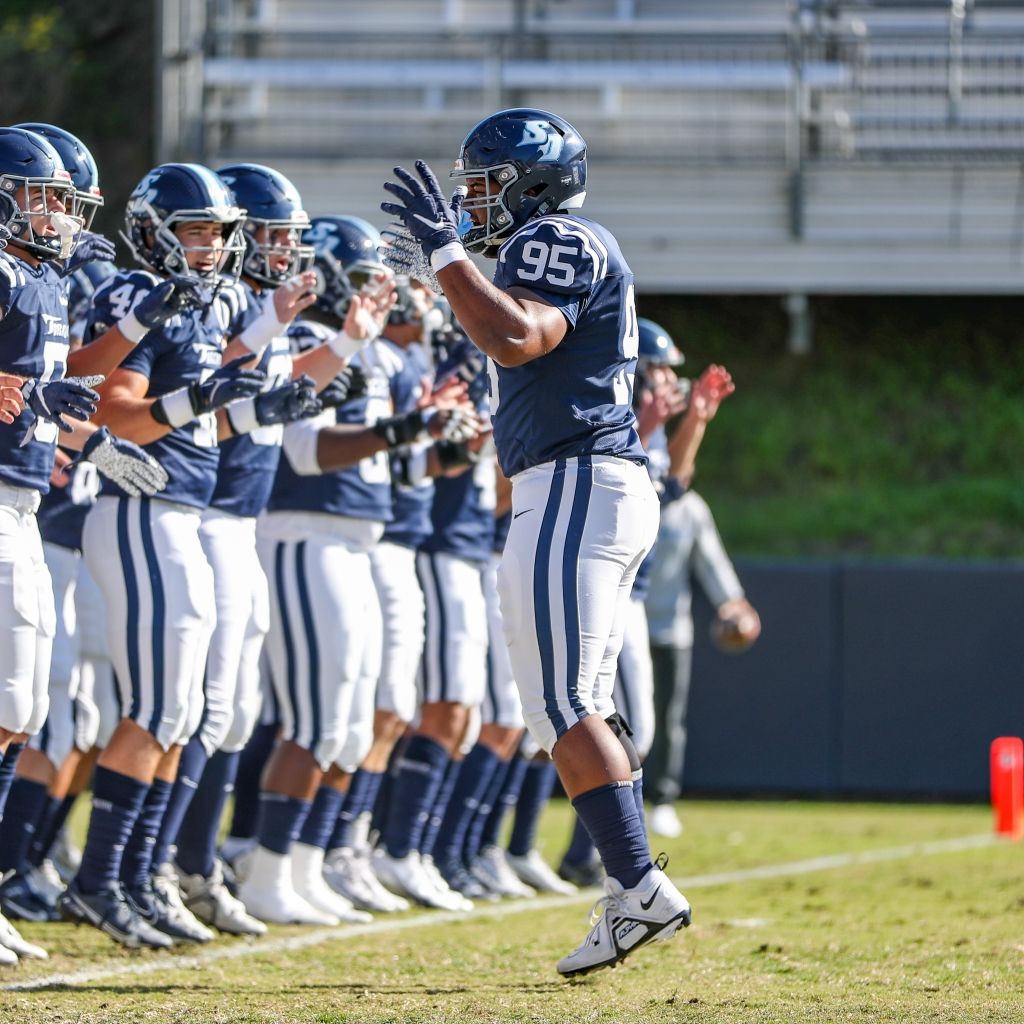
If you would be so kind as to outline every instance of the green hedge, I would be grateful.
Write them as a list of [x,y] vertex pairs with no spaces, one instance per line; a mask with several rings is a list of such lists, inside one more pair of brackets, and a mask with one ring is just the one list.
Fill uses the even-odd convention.
[[667,326],[687,355],[687,373],[696,374],[711,361],[725,364],[733,374],[738,388],[711,426],[698,463],[697,488],[709,499],[732,553],[766,555],[991,556],[1024,555],[1024,350],[1019,341],[1024,299],[940,299],[821,298],[812,301],[815,330],[814,351],[805,357],[785,353],[786,318],[777,298],[695,298],[643,296],[639,311]]

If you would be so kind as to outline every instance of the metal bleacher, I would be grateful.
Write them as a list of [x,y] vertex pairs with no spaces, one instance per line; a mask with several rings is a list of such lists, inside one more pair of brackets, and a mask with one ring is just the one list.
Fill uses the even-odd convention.
[[312,213],[349,212],[379,222],[380,185],[394,163],[421,156],[440,168],[449,165],[465,132],[477,119],[503,106],[530,105],[556,110],[575,123],[589,143],[591,162],[587,211],[618,235],[642,290],[668,292],[1016,292],[1024,269],[1024,3],[1001,0],[375,0],[165,0],[162,6],[161,158],[195,158],[214,166],[242,158],[271,163],[296,180]]

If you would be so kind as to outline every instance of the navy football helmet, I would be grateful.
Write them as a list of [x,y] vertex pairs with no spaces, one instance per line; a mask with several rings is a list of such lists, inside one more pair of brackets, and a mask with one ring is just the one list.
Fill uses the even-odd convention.
[[[245,247],[241,232],[246,210],[236,207],[233,195],[225,183],[210,169],[196,164],[166,163],[151,170],[133,190],[126,205],[124,239],[138,262],[155,273],[188,276],[208,284],[217,282],[224,273],[232,271],[237,279]],[[204,271],[194,270],[188,266],[185,249],[173,228],[189,222],[215,222],[223,225],[223,248],[201,247],[219,256],[211,270]]]
[[15,126],[46,138],[57,152],[75,187],[77,207],[75,213],[83,217],[85,231],[90,229],[96,212],[104,203],[99,184],[98,170],[94,158],[86,146],[75,136],[62,128],[46,123],[22,123]]
[[[482,177],[486,183],[484,195],[468,195],[462,206],[464,216],[459,228],[462,241],[469,251],[492,257],[496,256],[501,242],[530,219],[558,210],[580,208],[586,195],[586,144],[574,127],[558,115],[534,108],[514,108],[501,111],[479,122],[468,134],[463,142],[451,176],[463,182]],[[474,210],[484,210],[484,223],[475,224],[469,214]]]
[[[76,216],[75,187],[57,151],[44,137],[20,128],[0,128],[0,189],[16,207],[12,214],[9,203],[5,203],[9,217],[6,224],[12,236],[10,244],[23,249],[39,260],[66,259],[73,252],[82,228],[82,217]],[[54,234],[37,233],[31,222],[47,218]],[[55,201],[61,204],[63,211],[50,210]]]
[[683,365],[685,359],[683,354],[665,329],[650,319],[637,318],[639,337],[638,363],[642,366],[664,366],[677,367]]
[[[245,245],[242,274],[262,285],[273,288],[312,265],[314,254],[313,246],[300,243],[300,234],[310,226],[310,219],[303,207],[299,193],[291,181],[277,171],[262,165],[247,163],[223,167],[217,173],[233,192],[237,205],[246,211],[243,229]],[[273,232],[288,231],[288,244],[274,242]],[[282,258],[288,258],[287,266],[275,270],[275,264]],[[257,241],[256,234],[262,231],[264,242]]]
[[378,250],[382,243],[380,233],[366,221],[354,216],[321,216],[313,219],[309,228],[302,236],[302,242],[314,248],[313,270],[317,277],[315,309],[340,321],[344,320],[351,298],[377,275],[390,273],[382,262]]

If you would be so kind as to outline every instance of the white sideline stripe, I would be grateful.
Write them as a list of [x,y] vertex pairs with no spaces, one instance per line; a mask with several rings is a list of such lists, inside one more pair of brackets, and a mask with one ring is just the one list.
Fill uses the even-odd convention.
[[[64,974],[55,974],[0,986],[0,991],[20,991],[80,985],[111,978],[146,975],[162,971],[201,968],[214,962],[287,952],[328,942],[403,931],[455,922],[507,917],[524,912],[557,908],[591,901],[599,894],[598,889],[584,889],[570,896],[553,896],[493,906],[481,905],[471,913],[449,912],[430,912],[402,919],[376,921],[370,924],[318,929],[304,934],[267,941],[241,942],[190,956],[158,956],[146,961],[101,967]],[[686,890],[812,873],[857,865],[899,860],[983,848],[999,841],[991,833],[911,844],[893,848],[827,855],[798,861],[673,879],[680,888]]]

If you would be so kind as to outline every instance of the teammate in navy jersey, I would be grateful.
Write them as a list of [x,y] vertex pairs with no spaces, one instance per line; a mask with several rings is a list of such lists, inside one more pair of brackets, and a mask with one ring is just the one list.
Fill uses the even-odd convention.
[[[434,491],[430,467],[432,442],[424,442],[391,452],[392,520],[386,524],[381,541],[370,548],[371,568],[382,617],[381,669],[376,685],[372,746],[353,776],[325,858],[325,876],[329,884],[363,910],[376,911],[404,909],[409,903],[383,888],[373,871],[368,841],[369,821],[382,786],[392,751],[416,712],[418,670],[423,647],[424,601],[416,571],[416,549],[431,531],[430,509]],[[396,279],[397,302],[377,344],[396,358],[400,366],[390,382],[393,411],[399,415],[411,414],[429,403],[433,376],[432,362],[427,346],[435,295],[425,285],[401,276]]]
[[[375,868],[385,884],[425,904],[451,909],[470,909],[472,905],[459,888],[482,895],[444,845],[446,863],[433,864],[434,847],[450,838],[452,822],[442,837],[448,805],[459,778],[463,745],[473,712],[479,712],[486,686],[487,619],[481,578],[493,545],[495,492],[494,456],[474,454],[472,471],[437,478],[431,510],[431,531],[421,544],[416,564],[426,602],[426,630],[419,723],[402,752],[391,782],[387,815],[383,823]],[[477,385],[473,396],[479,414],[487,416],[483,359],[463,340],[463,352],[437,365],[438,381],[459,373]],[[463,356],[476,357],[467,369]]]
[[[399,364],[379,346],[369,344],[379,332],[391,301],[376,324],[359,339],[365,345],[354,358],[366,376],[366,394],[285,430],[283,455],[259,535],[261,558],[270,580],[271,627],[267,647],[283,719],[281,739],[264,772],[257,845],[238,893],[250,912],[263,920],[320,923],[369,919],[324,882],[322,861],[344,797],[344,774],[336,763],[345,756],[353,769],[367,752],[372,720],[355,729],[353,708],[366,704],[360,693],[375,682],[379,656],[380,620],[366,553],[391,515],[390,479],[385,448],[376,438],[378,451],[355,452],[332,470],[318,459],[319,433],[331,424],[369,424],[391,413],[389,382]],[[303,238],[315,246],[320,292],[310,314],[317,319],[291,328],[298,349],[344,332],[359,289],[336,296],[334,286],[349,287],[347,273],[360,263],[367,285],[384,270],[376,253],[377,233],[368,225],[341,217],[317,218]],[[369,684],[363,657],[369,657]]]
[[[40,507],[39,523],[44,542],[44,555],[54,586],[56,623],[49,691],[49,711],[43,727],[31,738],[17,765],[17,777],[11,791],[11,825],[0,828],[0,861],[7,876],[0,888],[0,901],[13,917],[30,918],[49,913],[28,874],[29,848],[47,804],[47,792],[56,780],[57,771],[72,751],[73,709],[75,660],[72,637],[64,627],[67,620],[73,627],[73,610],[66,621],[64,606],[73,607],[73,600],[63,600],[74,591],[81,528],[87,505],[73,505],[70,494],[86,494],[85,480],[98,482],[96,466],[86,463],[72,473],[78,486],[65,487],[70,478],[62,472],[71,459],[63,456],[53,477],[54,485]],[[53,265],[63,277],[68,299],[69,347],[75,347],[75,322],[85,314],[80,307],[81,284],[100,274],[113,272],[108,261],[114,250],[107,240],[87,232],[95,212],[103,203],[96,164],[89,150],[76,136],[56,126],[42,123],[25,123],[14,126],[46,139],[56,152],[75,189],[75,206],[84,223],[71,256]],[[49,543],[47,524],[56,534],[56,543]]]
[[[690,906],[651,857],[632,780],[640,762],[616,716],[611,691],[630,589],[641,560],[655,543],[659,502],[649,478],[632,408],[632,377],[636,368],[637,334],[632,275],[614,238],[600,226],[572,212],[584,202],[586,183],[586,143],[563,118],[537,109],[515,109],[497,113],[477,124],[465,138],[453,174],[462,186],[449,203],[429,167],[418,161],[416,176],[396,167],[399,182],[384,185],[395,201],[382,204],[420,244],[454,312],[471,339],[492,361],[492,411],[499,462],[513,485],[513,519],[499,574],[503,623],[528,728],[554,760],[567,793],[595,841],[608,874],[603,912],[579,948],[558,962],[559,973],[570,976],[614,964],[648,941],[669,937],[690,921]],[[499,261],[491,284],[468,258],[466,248]]]
[[224,185],[208,168],[189,164],[164,164],[147,174],[130,196],[126,211],[126,236],[137,260],[147,269],[120,273],[99,291],[90,314],[85,352],[112,339],[112,352],[128,346],[128,354],[103,387],[102,419],[120,428],[159,459],[171,477],[159,500],[140,499],[107,484],[87,520],[83,540],[84,556],[104,596],[108,614],[110,654],[121,689],[123,717],[98,762],[93,782],[94,806],[81,867],[61,901],[61,911],[68,919],[95,925],[125,945],[168,946],[174,939],[206,941],[213,935],[182,906],[175,887],[151,875],[152,853],[201,687],[206,652],[214,622],[212,574],[198,536],[201,513],[213,496],[218,463],[216,411],[226,404],[259,393],[266,375],[239,367],[251,352],[223,366],[222,331],[207,309],[226,263],[242,251],[238,238],[243,214]]
[[[65,442],[104,472],[121,479],[129,486],[146,481],[157,489],[162,471],[140,450],[80,422],[74,430],[67,418],[82,422],[94,411],[97,394],[77,381],[63,379],[68,349],[67,299],[61,273],[75,253],[75,242],[81,226],[75,190],[56,150],[43,137],[21,129],[0,129],[0,188],[16,208],[9,222],[12,237],[0,258],[0,366],[5,385],[12,375],[22,380],[23,407],[17,417],[0,416],[0,594],[0,663],[3,667],[3,684],[0,688],[0,750],[6,751],[0,769],[0,812],[1,816],[25,736],[39,732],[48,711],[47,683],[55,618],[52,589],[34,513],[49,487],[59,429],[65,432]],[[0,943],[8,951],[21,942],[0,917]],[[39,955],[37,947],[24,948],[24,955]]]

